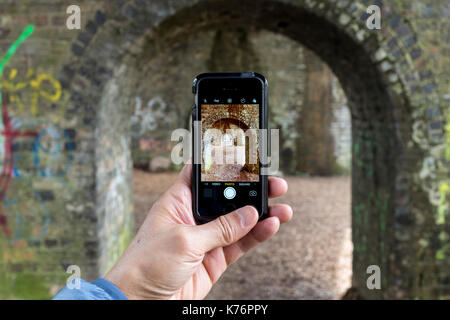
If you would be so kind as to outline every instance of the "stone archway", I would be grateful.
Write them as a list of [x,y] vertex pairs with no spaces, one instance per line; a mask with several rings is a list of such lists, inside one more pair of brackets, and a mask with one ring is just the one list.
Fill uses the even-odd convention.
[[[126,101],[120,102],[120,92],[127,89],[117,85],[117,80],[126,73],[126,61],[146,51],[158,51],[161,46],[170,45],[185,35],[226,23],[281,33],[303,44],[323,59],[338,77],[349,100],[352,116],[353,158],[352,182],[352,207],[354,254],[353,283],[366,298],[387,297],[397,298],[436,297],[448,293],[448,288],[437,287],[445,273],[445,260],[449,253],[444,250],[445,240],[439,240],[444,228],[435,221],[440,201],[439,188],[442,182],[434,172],[449,173],[442,161],[443,105],[433,88],[433,75],[423,81],[417,77],[415,60],[420,59],[426,64],[426,58],[416,43],[404,48],[396,45],[398,40],[414,36],[414,31],[395,13],[395,7],[384,4],[384,16],[397,17],[396,23],[385,27],[385,31],[371,31],[365,28],[365,6],[363,1],[333,3],[329,2],[268,0],[255,2],[231,1],[176,1],[116,1],[105,15],[100,12],[72,46],[73,56],[60,77],[71,93],[70,105],[65,116],[68,128],[76,128],[84,133],[83,141],[86,154],[91,157],[92,173],[73,177],[80,191],[74,194],[73,204],[95,203],[95,210],[85,209],[81,214],[97,222],[87,233],[99,230],[98,246],[99,265],[93,264],[89,270],[91,275],[104,272],[118,256],[130,237],[131,198],[124,190],[130,187],[130,162],[125,113],[112,107],[126,105]],[[368,265],[380,265],[382,273],[382,290],[368,290],[365,285]],[[108,199],[120,202],[106,211]],[[427,113],[427,105],[437,112]]]

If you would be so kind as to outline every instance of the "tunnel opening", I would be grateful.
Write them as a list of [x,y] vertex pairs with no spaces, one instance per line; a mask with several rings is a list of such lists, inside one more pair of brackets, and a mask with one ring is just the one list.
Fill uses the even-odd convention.
[[[248,11],[256,12],[245,20],[232,7],[232,3],[211,3],[207,2],[181,11],[164,21],[155,29],[150,31],[144,39],[140,48],[133,54],[125,55],[115,77],[106,85],[111,89],[103,96],[108,97],[102,110],[108,110],[108,104],[122,102],[120,110],[125,110],[135,103],[134,117],[141,115],[140,125],[150,132],[146,137],[140,137],[139,144],[144,146],[142,139],[161,142],[162,149],[148,166],[158,171],[156,162],[170,166],[168,155],[171,149],[167,134],[163,136],[167,129],[183,126],[191,101],[178,105],[165,102],[161,97],[164,91],[173,94],[187,89],[186,82],[181,83],[181,77],[192,79],[196,73],[206,71],[231,71],[245,67],[257,71],[260,67],[257,51],[247,38],[252,31],[265,30],[290,38],[306,47],[307,68],[311,70],[305,91],[311,108],[314,104],[327,104],[320,99],[327,98],[319,89],[325,86],[319,68],[321,58],[333,71],[339,80],[348,99],[352,125],[353,153],[352,179],[359,182],[353,184],[352,195],[353,207],[366,199],[368,193],[374,194],[377,199],[391,193],[393,186],[390,177],[393,173],[396,143],[393,124],[393,109],[385,107],[393,105],[382,78],[365,50],[332,24],[310,13],[278,4],[275,8],[271,2],[257,9],[249,4]],[[332,143],[330,131],[314,123],[322,120],[317,113],[310,118],[306,116],[292,126],[304,135],[295,145],[295,156],[300,160],[294,165],[297,171],[315,175],[332,175],[331,160],[320,158],[334,156],[324,150]],[[167,51],[188,50],[185,38],[194,38],[188,35],[201,35],[209,33],[212,43],[210,54],[204,53],[209,58],[206,64],[189,75],[177,76],[180,72],[187,73],[182,66],[189,55],[167,55]],[[372,224],[380,224],[380,217],[367,214],[353,231],[353,238],[357,238],[355,250],[367,250],[367,237]],[[151,85],[158,96],[150,97],[143,110],[138,99],[129,95],[138,86],[144,92],[150,81],[141,81],[142,77],[132,74],[145,68],[144,74],[154,72],[160,77],[152,77]],[[132,196],[122,190],[106,195],[106,199],[99,199],[100,203],[111,203],[118,208],[126,206],[116,200],[126,194],[124,203],[133,203]],[[297,287],[312,290],[320,297],[340,297],[329,293],[319,293],[322,284],[310,285],[305,274],[305,279],[292,279]],[[171,65],[180,64],[179,68],[170,68],[166,62],[166,72],[158,73],[157,69],[168,56]],[[281,117],[272,104],[271,115],[284,127],[288,117]],[[127,129],[117,130],[121,125],[112,125],[119,142],[128,134]],[[228,7],[232,15],[216,15],[215,7]],[[122,186],[117,177],[125,175],[130,179],[125,170],[120,175],[117,167],[112,185]],[[192,54],[199,54],[201,43],[197,38],[197,47],[191,45]],[[180,81],[167,86],[168,77],[177,77]],[[320,246],[311,246],[312,254],[320,255]],[[122,122],[127,124],[131,110],[123,114]],[[283,155],[289,157],[289,148],[282,148]],[[357,256],[353,263],[360,268],[362,266]],[[109,227],[113,219],[117,224],[117,218],[104,221]],[[283,161],[284,170],[289,170],[289,165]],[[142,61],[148,61],[148,67],[142,67]],[[115,261],[116,257],[109,257],[106,261]],[[378,239],[383,235],[371,232]],[[281,134],[287,134],[289,130],[283,130]],[[164,128],[158,133],[157,126]],[[308,57],[317,54],[320,58]],[[283,17],[282,24],[277,17]],[[341,237],[350,236],[344,232]],[[112,132],[106,134],[111,139]],[[361,219],[361,214],[353,218]],[[130,166],[131,157],[126,163]],[[322,238],[322,244],[328,241]],[[380,247],[379,255],[384,248]],[[129,154],[129,146],[125,151]],[[282,136],[282,141],[288,140]],[[279,291],[277,296],[283,296]]]
[[[141,115],[139,121],[134,122],[139,128],[131,131],[131,136],[137,139],[132,146],[139,145],[140,157],[136,157],[136,150],[132,147],[132,160],[139,168],[146,167],[153,171],[158,171],[163,167],[169,170],[170,140],[169,128],[184,127],[184,118],[188,117],[190,101],[186,85],[196,74],[207,71],[221,71],[252,70],[266,74],[259,54],[277,35],[290,40],[274,39],[285,45],[294,46],[293,42],[304,46],[301,36],[294,38],[286,30],[293,24],[280,24],[274,20],[275,28],[244,25],[236,15],[233,21],[219,21],[214,17],[205,18],[203,25],[186,26],[190,21],[183,17],[189,13],[181,12],[165,21],[143,41],[140,53],[123,59],[124,74],[114,78],[122,79],[114,90],[123,91],[117,96],[129,97],[127,107],[134,105],[132,121]],[[282,94],[275,94],[276,101],[271,103],[272,127],[282,128],[281,171],[285,174],[300,174],[312,176],[327,176],[350,173],[350,164],[343,161],[343,166],[339,167],[336,157],[334,143],[339,133],[333,135],[331,126],[342,125],[335,121],[333,112],[344,112],[331,109],[333,88],[345,95],[337,84],[331,87],[331,81],[339,82],[321,59],[308,48],[303,48],[303,69],[308,69],[310,78],[304,79],[305,87],[288,86],[286,76],[282,85],[272,91],[286,87],[285,94],[289,90],[307,91],[310,84],[307,107],[311,108],[319,104],[323,109],[306,114],[297,122],[291,120],[289,115],[297,116],[301,104],[292,97],[289,103],[297,107],[284,106],[284,113],[278,108],[283,99]],[[337,252],[323,273],[329,273],[323,278],[334,284],[308,283],[313,278],[321,278],[317,275],[303,275],[303,279],[291,279],[300,287],[309,288],[311,296],[318,298],[337,298],[344,294],[350,283],[351,264],[351,237],[349,181],[333,179],[333,185],[329,190],[343,189],[348,192],[341,197],[347,198],[341,205],[346,212],[333,218],[342,220],[342,230],[333,229],[335,240],[339,237]],[[350,115],[345,105],[346,117],[347,162],[350,158]],[[135,173],[134,188],[149,191],[139,173]],[[320,257],[321,246],[330,239],[317,239],[310,246]],[[281,59],[291,60],[290,66],[300,68],[299,56],[290,56],[288,51]],[[263,30],[272,35],[265,39],[262,35],[256,45],[250,42]],[[146,176],[153,180],[170,179],[170,175],[160,174],[155,177]],[[198,68],[183,68],[186,58]],[[140,89],[145,98],[129,93],[136,92],[135,87]],[[315,185],[315,179],[308,180],[315,189],[321,189],[320,185]],[[143,195],[134,200],[135,205],[141,208],[146,205],[137,202]],[[145,140],[154,142],[158,138],[161,146],[154,143],[145,144]],[[152,160],[141,162],[150,152]],[[181,32],[181,28],[192,31],[192,35]],[[337,292],[333,292],[338,282],[342,285]],[[146,214],[141,214],[136,224],[137,226]],[[168,85],[165,79],[178,79]],[[204,15],[211,14],[215,10],[208,9]],[[329,223],[318,219],[324,227]],[[307,70],[298,70],[301,77]],[[155,196],[163,191],[152,190]],[[179,94],[178,100],[169,98]],[[147,89],[150,82],[152,87],[151,92]],[[319,196],[308,194],[304,198]],[[289,297],[299,297],[298,292]],[[147,61],[146,66],[142,66],[142,61]],[[333,212],[324,211],[333,217]],[[322,185],[328,181],[323,177]],[[297,188],[305,188],[301,183]],[[328,114],[329,120],[322,114]],[[300,132],[302,139],[297,139]],[[310,207],[309,211],[318,210]],[[279,291],[277,296],[284,296]],[[170,61],[164,61],[168,56]]]
[[[135,10],[146,6],[142,2],[125,5],[112,23],[105,25],[97,35],[97,39],[82,59],[87,65],[92,61],[95,50],[106,46],[112,50],[103,52],[101,65],[114,72],[105,74],[104,87],[101,93],[91,94],[91,101],[107,101],[106,96],[115,96],[109,103],[99,103],[97,123],[105,122],[104,129],[96,129],[96,185],[110,186],[116,175],[110,170],[103,170],[109,161],[108,154],[130,154],[130,147],[121,149],[119,144],[101,140],[105,136],[116,141],[131,135],[129,127],[111,132],[111,125],[107,126],[110,107],[118,102],[126,109],[134,103],[124,93],[137,82],[122,83],[120,79],[129,79],[126,73],[143,66],[135,62],[143,58],[147,61],[183,43],[184,38],[212,30],[226,30],[233,29],[244,34],[236,38],[242,40],[246,33],[264,30],[283,35],[303,45],[325,62],[339,80],[347,98],[351,116],[352,208],[353,271],[352,282],[368,298],[390,296],[395,292],[403,298],[404,292],[398,288],[406,288],[415,295],[432,294],[432,287],[422,290],[413,279],[401,271],[408,269],[407,274],[418,274],[413,267],[417,262],[433,258],[431,252],[425,256],[414,255],[413,249],[401,241],[413,239],[418,246],[421,235],[410,232],[405,214],[414,206],[423,211],[431,210],[426,193],[413,188],[412,173],[426,153],[416,145],[406,147],[406,142],[413,136],[412,116],[408,109],[410,102],[395,68],[389,61],[377,34],[368,32],[353,6],[349,5],[340,11],[334,4],[322,4],[316,7],[312,4],[297,5],[272,0],[255,3],[245,2],[236,11],[235,1],[200,1],[190,6],[167,12],[159,8],[167,14],[156,17],[152,14],[152,8]],[[372,264],[379,265],[385,272],[382,276],[383,287],[390,283],[390,290],[372,291],[365,289],[366,267]],[[116,214],[104,211],[105,195],[104,188],[97,188],[97,216]],[[114,243],[123,241],[106,236],[103,241],[106,253]],[[123,175],[128,178],[124,184],[131,185],[131,155]],[[415,197],[405,204],[400,195],[415,191]],[[121,123],[128,123],[129,113],[117,113]],[[185,74],[181,71],[175,75],[181,81],[182,76],[191,80],[193,75]],[[124,207],[131,208],[132,198],[127,196]],[[398,252],[389,254],[389,248],[393,244]],[[185,126],[188,116],[187,112],[180,120]],[[109,165],[118,173],[120,166]],[[100,270],[104,270],[109,263],[101,264]],[[210,60],[209,66],[214,66],[214,60]],[[104,224],[99,230],[107,229]],[[115,90],[108,90],[115,84]],[[153,23],[147,22],[151,16]],[[248,63],[258,63],[256,59]],[[108,257],[104,261],[115,260]],[[239,60],[246,59],[244,54]],[[182,105],[183,110],[190,110]],[[429,214],[426,219],[433,219]],[[215,66],[220,69],[221,63]]]
[[[146,60],[148,67],[130,68],[129,73],[121,78],[128,82],[132,79],[140,79],[131,86],[135,91],[122,92],[119,96],[129,96],[132,102],[135,95],[144,97],[142,101],[153,101],[157,99],[167,106],[167,110],[177,109],[177,115],[184,112],[180,119],[189,116],[192,94],[186,86],[182,87],[181,80],[168,80],[148,88],[145,84],[158,82],[160,78],[174,79],[166,75],[183,70],[182,80],[188,84],[196,74],[207,71],[213,72],[220,71],[253,70],[267,75],[270,88],[269,101],[271,116],[271,127],[280,130],[280,170],[274,174],[281,174],[287,178],[290,185],[289,199],[284,199],[293,206],[297,215],[289,229],[273,242],[293,241],[292,252],[265,246],[265,252],[254,255],[252,264],[255,270],[245,270],[248,283],[244,285],[236,281],[236,274],[244,273],[243,269],[246,262],[235,264],[213,292],[210,298],[246,298],[251,290],[259,298],[340,298],[349,287],[351,280],[351,219],[350,215],[351,121],[347,100],[338,80],[322,60],[299,43],[281,34],[263,30],[248,30],[244,28],[222,28],[203,30],[194,37],[186,37],[157,55]],[[135,122],[134,116],[143,108],[138,104],[132,105],[132,121],[135,126],[131,128],[132,146],[132,158],[135,169],[133,173],[133,197],[135,209],[135,228],[139,227],[155,199],[166,189],[176,176],[168,165],[164,168],[154,165],[165,161],[169,164],[170,152],[156,154],[141,140],[159,137],[164,145],[170,145],[171,131],[183,122],[179,119],[168,117],[162,126],[147,128],[146,132],[140,132],[147,121],[142,118]],[[257,290],[269,276],[256,266],[262,265],[272,270],[270,277],[277,285],[269,292]],[[279,263],[283,263],[292,275],[288,276],[276,270]],[[264,50],[270,43],[278,48],[269,54]],[[270,250],[274,250],[271,261],[263,262]],[[240,125],[231,119],[228,127]],[[216,128],[223,128],[225,123],[216,122]],[[326,206],[328,201],[335,201],[335,207]],[[186,59],[192,63],[189,67],[184,64]],[[309,96],[304,95],[310,84]],[[285,283],[293,284],[290,290]],[[293,235],[293,230],[303,236]],[[309,249],[303,250],[306,243]],[[320,264],[323,268],[314,268]]]

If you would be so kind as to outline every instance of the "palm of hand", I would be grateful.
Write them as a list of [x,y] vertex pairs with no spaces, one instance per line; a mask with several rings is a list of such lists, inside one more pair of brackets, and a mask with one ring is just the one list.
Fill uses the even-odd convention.
[[[228,266],[253,247],[269,238],[277,232],[280,224],[289,221],[292,216],[292,210],[288,205],[276,204],[269,207],[269,217],[258,224],[256,210],[249,208],[254,214],[254,222],[239,230],[237,235],[226,237],[224,230],[229,230],[223,217],[202,226],[197,226],[192,213],[191,174],[192,166],[186,165],[175,182],[159,199],[153,206],[135,237],[118,262],[105,277],[117,286],[131,299],[203,299]],[[269,197],[277,197],[287,192],[287,184],[283,179],[270,177],[269,182]],[[216,238],[221,239],[218,243],[229,243],[225,246],[215,245],[206,249],[207,243],[214,242]],[[224,241],[224,237],[231,239]]]
[[[179,269],[172,272],[186,275],[186,279],[179,281],[174,281],[173,288],[182,288],[175,291],[171,298],[176,299],[200,299],[204,298],[221,275],[227,268],[230,257],[227,258],[228,249],[220,247],[203,254],[189,250],[181,252],[181,256],[174,256],[175,264]],[[160,202],[155,205],[155,224],[160,225],[160,228],[171,228],[177,225],[193,226],[197,224],[192,214],[192,194],[190,186],[186,181],[179,181],[162,197]],[[185,263],[178,263],[183,260]]]

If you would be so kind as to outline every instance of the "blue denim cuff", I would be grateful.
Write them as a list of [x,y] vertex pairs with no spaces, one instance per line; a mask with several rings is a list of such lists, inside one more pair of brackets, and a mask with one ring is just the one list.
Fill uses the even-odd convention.
[[102,278],[99,278],[94,281],[91,283],[101,288],[102,289],[112,297],[112,299],[117,300],[128,300],[128,298],[123,294],[119,288],[109,281]]

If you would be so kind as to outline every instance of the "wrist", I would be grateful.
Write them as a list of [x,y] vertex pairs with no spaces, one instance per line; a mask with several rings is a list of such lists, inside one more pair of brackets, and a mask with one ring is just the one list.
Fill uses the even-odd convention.
[[103,278],[108,281],[115,285],[127,298],[131,300],[142,299],[135,293],[139,292],[138,288],[135,286],[138,281],[137,275],[137,271],[132,268],[127,268],[126,270],[122,268],[116,264]]

